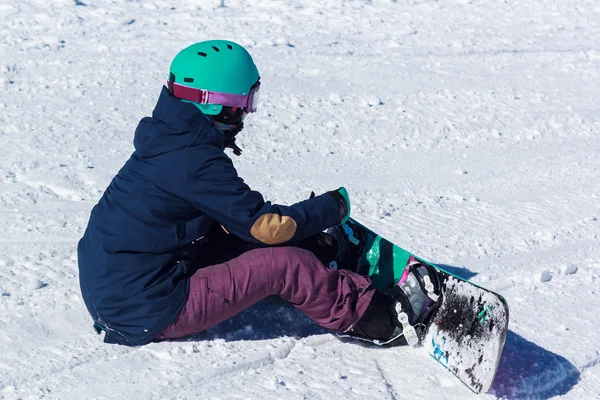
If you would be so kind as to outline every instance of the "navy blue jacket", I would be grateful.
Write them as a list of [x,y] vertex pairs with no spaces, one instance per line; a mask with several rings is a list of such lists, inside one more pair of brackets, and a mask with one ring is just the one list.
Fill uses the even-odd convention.
[[[195,106],[173,97],[164,87],[151,117],[142,118],[136,130],[134,141],[135,151],[112,181],[97,205],[93,208],[86,231],[78,246],[78,257],[81,289],[84,301],[97,326],[106,332],[105,342],[129,345],[141,345],[149,342],[175,319],[187,300],[189,289],[190,263],[182,258],[182,250],[193,241],[204,236],[217,222],[243,241],[259,245],[289,244],[315,234],[337,223],[340,210],[331,196],[324,194],[288,207],[265,202],[261,193],[252,190],[239,178],[230,158],[224,152],[224,137]],[[197,257],[202,258],[202,246]]]

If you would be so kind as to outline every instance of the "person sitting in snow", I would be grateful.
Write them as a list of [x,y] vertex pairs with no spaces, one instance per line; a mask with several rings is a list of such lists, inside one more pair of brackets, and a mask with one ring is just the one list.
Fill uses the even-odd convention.
[[78,245],[78,258],[81,292],[97,333],[105,332],[104,342],[136,346],[159,340],[181,338],[207,329],[235,315],[270,295],[277,295],[289,302],[318,324],[335,332],[382,344],[399,345],[407,343],[406,331],[422,330],[431,309],[421,277],[436,271],[421,264],[411,267],[407,278],[392,295],[376,290],[368,278],[346,270],[326,267],[317,256],[323,243],[322,230],[343,223],[349,218],[350,203],[347,191],[343,187],[288,206],[267,203],[260,193],[249,188],[239,176],[225,149],[230,148],[238,155],[242,152],[235,142],[246,116],[257,110],[260,85],[259,73],[250,55],[242,46],[230,41],[213,40],[193,44],[178,53],[172,62],[167,86],[163,88],[152,116],[141,119],[135,133],[133,154],[113,179],[91,214],[87,228]]

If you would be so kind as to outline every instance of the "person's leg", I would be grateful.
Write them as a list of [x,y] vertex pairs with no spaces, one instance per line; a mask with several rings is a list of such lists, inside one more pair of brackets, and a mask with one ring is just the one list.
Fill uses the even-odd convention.
[[348,271],[326,268],[311,252],[293,247],[277,247],[252,250],[225,263],[207,267],[199,270],[190,279],[190,294],[188,300],[176,321],[160,333],[156,339],[170,339],[182,337],[205,330],[235,315],[270,295],[274,294],[289,302],[321,326],[339,332],[347,331],[357,323],[367,308],[375,291],[370,279]]

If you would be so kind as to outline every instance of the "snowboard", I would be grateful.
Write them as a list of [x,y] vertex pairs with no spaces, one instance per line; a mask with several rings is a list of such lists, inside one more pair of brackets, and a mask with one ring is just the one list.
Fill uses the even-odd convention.
[[370,277],[377,288],[384,291],[398,284],[406,265],[417,261],[433,266],[440,274],[442,282],[442,298],[441,305],[432,318],[428,327],[419,339],[420,343],[435,360],[446,368],[475,393],[486,393],[492,385],[500,360],[507,333],[509,312],[506,300],[498,294],[466,280],[422,259],[385,239],[353,219],[349,219],[346,223],[329,229],[327,233],[335,238],[339,247],[335,260],[330,263],[331,267],[350,270]]

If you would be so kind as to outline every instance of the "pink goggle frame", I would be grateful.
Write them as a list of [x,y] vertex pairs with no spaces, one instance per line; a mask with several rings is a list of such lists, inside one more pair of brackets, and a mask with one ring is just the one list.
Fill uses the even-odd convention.
[[236,107],[245,108],[246,112],[252,113],[257,111],[259,96],[260,81],[258,81],[252,86],[248,95],[241,95],[219,92],[215,92],[203,89],[197,89],[167,80],[167,86],[175,97],[186,100],[202,104],[216,104],[229,107]]

